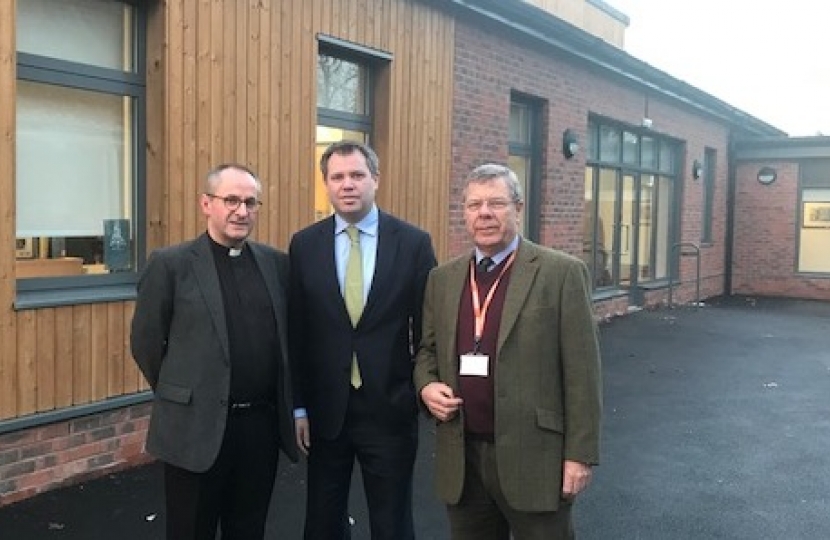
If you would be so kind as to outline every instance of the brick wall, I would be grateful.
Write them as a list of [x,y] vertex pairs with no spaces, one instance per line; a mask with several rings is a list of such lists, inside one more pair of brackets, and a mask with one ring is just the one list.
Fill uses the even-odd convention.
[[[733,270],[733,289],[736,294],[801,298],[830,300],[830,279],[826,276],[820,276],[798,273],[799,200],[799,171],[797,162],[779,161],[743,162],[737,169],[735,248]],[[758,172],[764,165],[777,170],[776,182],[764,186],[756,180]]]
[[[561,152],[562,133],[567,129],[575,130],[585,149],[589,114],[594,114],[638,128],[646,115],[652,120],[655,135],[670,137],[686,143],[678,186],[681,198],[680,241],[701,244],[702,181],[693,181],[689,172],[693,159],[702,160],[707,147],[716,151],[716,186],[714,204],[713,243],[701,247],[701,298],[723,294],[724,278],[728,164],[727,160],[728,130],[714,119],[679,104],[661,99],[610,75],[606,75],[498,26],[477,19],[457,21],[456,34],[452,177],[450,185],[450,222],[448,247],[452,256],[471,249],[465,230],[460,202],[465,176],[476,166],[489,161],[506,163],[508,156],[509,105],[512,91],[539,99],[544,103],[541,122],[544,147],[541,158],[540,243],[577,255],[581,254],[584,199],[585,151],[581,150],[573,159],[566,159]],[[680,284],[674,295],[675,302],[686,302],[695,299],[696,264],[693,258],[682,257]],[[616,299],[597,302],[597,311],[602,317],[627,311],[627,300]],[[647,302],[659,304],[667,300],[666,289],[645,294]]]
[[147,462],[152,459],[143,451],[150,411],[150,403],[81,417],[76,419],[0,435],[0,507],[45,491],[105,474],[112,471]]

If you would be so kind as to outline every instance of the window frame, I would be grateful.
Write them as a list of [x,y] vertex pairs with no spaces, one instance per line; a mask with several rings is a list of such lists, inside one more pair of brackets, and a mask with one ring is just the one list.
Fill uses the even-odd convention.
[[[524,107],[526,111],[528,124],[528,142],[515,141],[510,139],[510,130],[508,129],[508,154],[511,158],[515,156],[527,159],[529,163],[527,182],[523,193],[525,226],[524,236],[530,240],[536,242],[540,241],[540,232],[541,182],[543,138],[542,123],[544,104],[543,100],[515,92],[511,92],[509,104],[511,111],[514,104]],[[511,121],[510,114],[508,112],[508,128]]]
[[702,218],[701,229],[701,243],[707,245],[713,244],[713,232],[714,204],[716,188],[715,173],[716,175],[716,151],[712,148],[707,147],[704,151],[703,176],[702,180],[702,203],[701,214]]
[[132,271],[107,274],[16,279],[16,293],[14,305],[15,310],[129,300],[136,298],[135,285],[146,258],[146,81],[147,9],[145,3],[131,0],[118,0],[134,8],[134,70],[124,71],[16,51],[17,80],[107,94],[130,98],[134,103],[132,130],[132,190],[134,223],[132,229],[135,259]]
[[[634,191],[637,195],[636,211],[631,218],[639,221],[640,215],[642,182],[645,177],[653,176],[655,181],[650,218],[653,227],[658,223],[657,216],[660,200],[659,191],[666,189],[665,182],[670,182],[674,185],[669,202],[669,210],[666,251],[662,255],[666,262],[665,276],[641,278],[635,274],[630,283],[622,283],[620,274],[617,270],[613,245],[606,248],[610,257],[611,283],[597,286],[599,279],[594,268],[589,264],[595,291],[606,291],[629,290],[632,296],[637,288],[654,288],[668,282],[676,271],[676,260],[672,254],[672,246],[677,236],[680,207],[680,174],[677,167],[682,153],[681,143],[676,139],[647,130],[602,117],[591,115],[588,124],[588,138],[589,144],[586,154],[586,168],[590,175],[594,199],[590,205],[593,213],[589,222],[597,224],[598,183],[603,170],[614,171],[620,183],[626,174],[633,178]],[[656,268],[658,259],[657,231],[650,231],[648,261],[639,261],[639,244],[633,245],[638,269],[646,264],[651,268]],[[637,136],[637,163],[624,160],[623,143],[625,133]],[[642,147],[643,136],[653,140],[653,163],[643,166]],[[613,140],[613,152],[603,151],[603,133],[608,133]],[[588,260],[596,260],[596,248],[592,245]],[[614,238],[618,240],[618,223],[612,223]],[[593,243],[597,242],[597,230],[594,224],[592,231]],[[615,189],[620,194],[622,188],[618,185]],[[662,163],[665,156],[671,163]],[[621,205],[620,201],[616,200],[615,205]],[[589,176],[586,172],[586,182]]]

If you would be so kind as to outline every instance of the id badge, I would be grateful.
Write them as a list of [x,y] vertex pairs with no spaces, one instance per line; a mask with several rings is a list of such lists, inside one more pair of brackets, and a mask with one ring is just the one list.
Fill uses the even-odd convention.
[[489,355],[468,353],[460,356],[460,370],[459,374],[463,376],[474,376],[487,377],[488,375],[489,363]]

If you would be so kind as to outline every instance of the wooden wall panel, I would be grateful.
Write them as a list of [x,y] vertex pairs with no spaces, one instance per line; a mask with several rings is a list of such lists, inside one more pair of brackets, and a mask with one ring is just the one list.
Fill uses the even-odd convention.
[[[390,52],[394,57],[387,74],[389,119],[376,119],[379,124],[387,122],[386,140],[375,142],[382,152],[383,182],[379,199],[383,207],[434,232],[439,253],[445,253],[445,206],[450,157],[449,151],[450,94],[452,88],[453,20],[446,14],[418,0],[311,0],[305,3],[285,0],[229,2],[224,0],[170,1],[165,20],[167,46],[164,111],[168,124],[164,180],[169,197],[166,244],[177,243],[199,234],[205,226],[196,202],[206,170],[220,162],[235,161],[251,166],[264,182],[264,203],[255,238],[285,248],[292,233],[313,220],[314,144],[317,33]],[[158,209],[163,201],[149,201]]]
[[15,0],[0,0],[0,96],[4,97],[0,102],[0,193],[6,194],[0,200],[0,419],[16,416],[18,412],[17,405],[18,398],[17,373],[18,368],[16,314],[12,308],[15,291],[14,264],[15,254],[14,250],[15,228],[14,224],[15,200],[11,194],[15,194],[15,149],[14,136],[15,114],[14,100],[5,97],[15,95],[16,87],[15,19]]
[[[223,162],[236,161],[254,168],[264,182],[264,203],[255,238],[285,249],[292,233],[313,222],[313,209],[317,34],[323,34],[390,53],[394,59],[377,73],[374,142],[381,158],[380,207],[431,230],[440,258],[446,253],[447,187],[449,181],[453,35],[453,21],[448,15],[419,0],[155,0],[149,3],[147,91],[147,251],[195,237],[205,229],[197,201],[207,169]],[[129,352],[129,329],[134,306],[131,301],[19,311],[0,307],[0,420],[75,405],[79,405],[148,389]],[[0,306],[14,305],[13,251],[14,199],[0,197],[0,245],[8,246],[0,260]],[[0,95],[14,95],[14,0],[0,0]],[[14,193],[14,100],[0,103],[0,193]]]
[[54,333],[55,349],[55,397],[54,408],[68,407],[73,404],[73,359],[75,352],[73,345],[73,312],[72,308],[63,307],[55,310],[55,329]]
[[18,314],[17,328],[18,332],[17,338],[18,346],[17,392],[18,402],[17,412],[21,415],[33,414],[37,409],[37,349],[36,345],[37,341],[36,320],[37,313],[33,311],[26,311]]
[[56,343],[54,339],[56,332],[56,320],[54,307],[40,310],[36,314],[36,333],[38,337],[36,351],[36,372],[37,376],[36,395],[36,403],[38,411],[50,410],[55,408],[56,396],[55,392],[56,378]]

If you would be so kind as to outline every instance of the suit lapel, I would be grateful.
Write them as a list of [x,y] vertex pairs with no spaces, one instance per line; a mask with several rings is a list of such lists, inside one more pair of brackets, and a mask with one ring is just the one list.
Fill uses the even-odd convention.
[[[266,256],[262,251],[259,246],[251,242],[248,243],[256,263],[262,275],[272,303],[272,308],[277,325],[277,329],[281,343],[285,343],[286,337],[284,333],[286,328],[287,321],[285,319],[284,310],[278,309],[278,306],[282,306],[286,304],[287,300],[281,287],[277,286],[281,281],[276,263],[276,258],[271,256]],[[268,276],[277,276],[273,280]]]
[[224,353],[225,361],[229,363],[230,359],[229,341],[222,294],[215,263],[211,251],[208,235],[204,234],[194,242],[191,250],[193,271],[206,304],[213,320],[214,326],[221,343]]
[[309,267],[315,271],[315,276],[319,276],[321,294],[326,297],[333,298],[339,298],[339,302],[331,307],[339,312],[344,324],[351,326],[351,322],[338,279],[335,255],[335,221],[333,215],[320,222],[316,229],[317,238],[314,242],[311,249],[313,254]]
[[447,349],[454,365],[454,369],[449,369],[452,388],[458,388],[458,365],[459,359],[456,353],[456,345],[459,308],[465,284],[465,280],[469,280],[469,257],[460,257],[447,268],[447,274],[444,289],[438,292],[443,296],[444,305],[443,312],[448,315],[447,326],[451,331],[446,332],[448,343],[446,343]]
[[500,351],[515,323],[529,293],[538,271],[537,254],[532,245],[522,240],[519,244],[511,272],[502,313],[497,347]]

